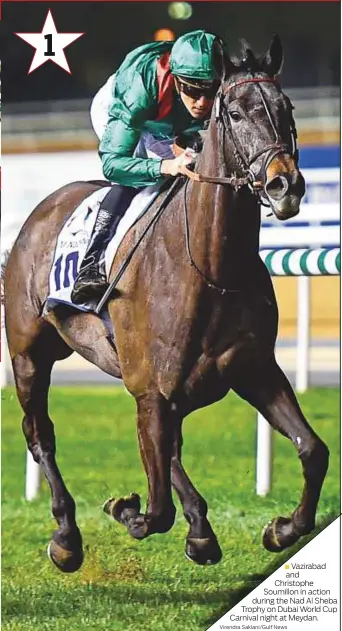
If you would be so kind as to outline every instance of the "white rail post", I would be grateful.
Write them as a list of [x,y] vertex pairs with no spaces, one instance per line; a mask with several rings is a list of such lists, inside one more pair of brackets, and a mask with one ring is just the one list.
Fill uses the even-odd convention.
[[257,421],[257,446],[256,469],[256,491],[257,495],[264,496],[268,494],[271,489],[272,475],[273,443],[273,431],[271,427],[264,417],[258,412]]
[[306,391],[308,387],[309,377],[309,358],[310,336],[310,276],[299,276],[297,282],[297,342],[296,365],[296,392],[301,393]]
[[40,489],[41,483],[41,470],[40,465],[35,462],[33,458],[31,453],[27,449],[26,464],[26,470],[25,493],[25,497],[27,501],[31,501],[37,498]]
[[[41,473],[40,466],[34,462],[33,458],[30,452],[27,449],[26,460],[25,499],[31,501],[37,497],[41,483]],[[5,330],[4,325],[1,328],[1,386],[2,388],[8,385],[8,373],[7,369],[9,361],[9,355]]]

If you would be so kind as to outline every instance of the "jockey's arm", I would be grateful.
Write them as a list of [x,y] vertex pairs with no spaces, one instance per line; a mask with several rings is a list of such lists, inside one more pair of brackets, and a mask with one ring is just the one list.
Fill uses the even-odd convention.
[[141,74],[134,73],[133,77],[118,77],[114,99],[109,111],[109,119],[99,148],[99,152],[102,162],[104,176],[110,181],[127,186],[142,187],[155,184],[164,176],[161,172],[161,158],[144,158],[132,157],[140,138],[144,122],[155,117],[157,109],[156,95],[153,84],[147,82]]
[[122,121],[118,120],[113,120],[108,123],[105,133],[101,142],[99,151],[102,162],[104,176],[110,181],[127,186],[142,187],[155,184],[162,177],[161,172],[161,164],[162,160],[159,158],[141,158],[133,157],[134,151],[140,137],[140,131],[129,126]]
[[185,153],[174,159],[148,158],[137,158],[133,157],[134,150],[139,140],[141,131],[128,126],[121,121],[114,120],[108,123],[106,130],[100,145],[99,153],[102,160],[103,172],[104,176],[110,181],[126,186],[137,187],[143,187],[155,184],[164,177],[169,175],[174,176],[182,172],[182,167],[191,164],[193,160],[193,156]]
[[134,157],[134,152],[140,138],[144,122],[155,118],[157,111],[157,96],[154,81],[151,81],[151,72],[146,75],[134,73],[133,77],[121,77],[116,86],[114,99],[109,111],[109,119],[99,148],[99,152],[102,162],[104,176],[110,181],[126,186],[137,187],[143,187],[155,184],[164,177],[168,175],[175,175],[181,171],[181,165],[191,163],[191,158],[185,156],[181,159],[142,158]]

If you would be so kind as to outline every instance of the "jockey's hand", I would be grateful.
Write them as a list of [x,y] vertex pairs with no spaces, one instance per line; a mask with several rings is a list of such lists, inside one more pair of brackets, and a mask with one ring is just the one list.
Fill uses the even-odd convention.
[[162,160],[161,165],[161,171],[160,171],[162,175],[168,175],[175,176],[184,173],[184,168],[192,163],[194,159],[194,152],[190,149],[186,149],[181,155],[174,159],[166,160]]

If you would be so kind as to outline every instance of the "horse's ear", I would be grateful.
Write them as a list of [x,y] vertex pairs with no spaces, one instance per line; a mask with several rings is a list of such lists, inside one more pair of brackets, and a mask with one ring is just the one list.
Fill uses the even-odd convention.
[[244,56],[243,60],[243,64],[244,64],[250,69],[255,70],[257,65],[256,59],[251,49],[247,47],[246,47]]
[[214,42],[212,54],[213,54],[213,61],[216,71],[222,82],[226,80],[228,77],[236,68],[233,63],[230,59],[227,52],[224,43],[218,36]]
[[265,54],[260,61],[263,69],[268,74],[273,77],[280,73],[283,61],[283,47],[280,39],[278,35],[274,34],[270,45],[268,50]]

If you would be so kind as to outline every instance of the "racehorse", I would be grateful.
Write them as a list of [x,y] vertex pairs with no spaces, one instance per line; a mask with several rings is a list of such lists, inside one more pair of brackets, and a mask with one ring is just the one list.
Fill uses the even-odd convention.
[[[121,378],[136,401],[139,446],[148,482],[148,498],[145,512],[141,512],[139,495],[109,499],[104,506],[106,512],[127,527],[129,534],[138,539],[170,530],[175,519],[172,486],[179,497],[190,528],[186,540],[186,556],[199,564],[216,564],[223,554],[207,517],[207,505],[190,480],[181,463],[182,421],[190,412],[223,398],[231,389],[258,409],[272,426],[294,443],[303,467],[304,485],[301,500],[290,517],[275,517],[265,528],[262,541],[268,551],[282,551],[314,528],[317,505],[328,464],[328,449],[305,420],[290,384],[274,358],[278,319],[276,301],[269,273],[259,257],[260,202],[268,203],[276,218],[283,221],[297,214],[305,186],[298,164],[292,105],[276,80],[283,58],[281,40],[275,35],[266,54],[257,58],[246,45],[241,60],[223,57],[222,78],[203,145],[193,173],[185,168],[184,182],[142,240],[106,307],[116,336],[113,342],[106,323],[96,314],[61,306],[46,315],[42,314],[57,235],[80,201],[107,182],[76,182],[63,187],[40,203],[25,223],[8,258],[4,279],[6,328],[18,397],[24,411],[23,430],[34,460],[40,464],[51,489],[53,514],[58,524],[48,548],[50,558],[63,572],[75,572],[83,562],[82,538],[75,519],[75,503],[64,482],[56,462],[54,428],[48,413],[48,395],[52,365],[75,351],[112,376]],[[159,199],[126,235],[114,260],[109,279],[112,279],[158,209]]]

